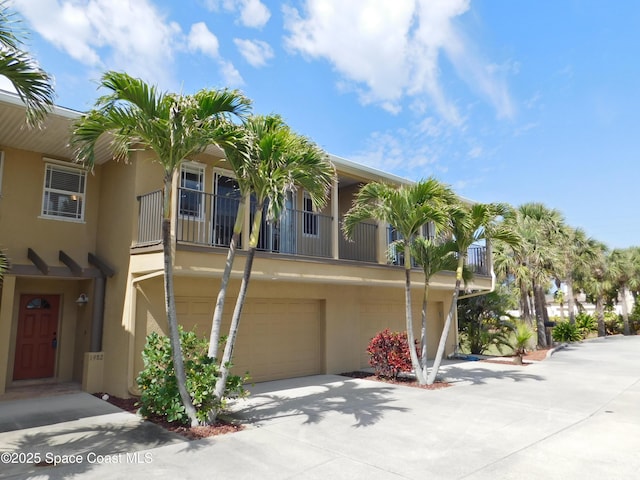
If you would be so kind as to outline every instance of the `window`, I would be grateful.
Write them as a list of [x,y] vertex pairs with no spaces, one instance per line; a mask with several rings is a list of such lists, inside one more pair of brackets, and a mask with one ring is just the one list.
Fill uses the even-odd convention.
[[303,197],[303,234],[310,236],[319,236],[319,228],[318,215],[314,213],[312,200],[311,199],[307,192],[304,192]]
[[205,170],[204,165],[200,165],[195,163],[186,163],[181,166],[180,181],[180,215],[202,219],[204,215],[203,209],[204,205],[204,176]]
[[46,217],[82,221],[84,218],[85,196],[86,190],[86,171],[71,167],[67,167],[51,164],[46,164],[45,169],[45,174],[42,215]]

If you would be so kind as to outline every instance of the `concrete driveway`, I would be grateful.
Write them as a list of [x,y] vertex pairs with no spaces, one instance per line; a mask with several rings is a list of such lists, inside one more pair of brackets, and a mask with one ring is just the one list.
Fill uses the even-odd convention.
[[[109,459],[39,469],[36,477],[13,470],[13,478],[65,478],[76,473],[80,478],[129,478],[352,479],[604,479],[636,478],[640,467],[640,337],[612,337],[572,345],[555,353],[549,360],[524,367],[478,362],[468,362],[448,365],[444,374],[455,386],[443,390],[429,391],[328,375],[259,384],[252,388],[252,397],[233,406],[235,415],[251,422],[253,427],[238,433],[195,442],[179,442],[135,452],[138,447]],[[10,448],[0,434],[0,450]]]

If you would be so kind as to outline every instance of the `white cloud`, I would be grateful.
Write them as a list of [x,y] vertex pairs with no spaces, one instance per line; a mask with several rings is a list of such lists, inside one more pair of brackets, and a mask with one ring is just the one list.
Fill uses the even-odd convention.
[[473,47],[474,43],[466,38],[456,19],[469,10],[469,0],[361,0],[357,2],[346,2],[342,0],[305,0],[302,10],[283,6],[286,33],[285,44],[291,52],[299,53],[309,59],[326,59],[340,75],[340,85],[356,92],[363,104],[376,104],[393,113],[397,113],[407,97],[439,115],[453,125],[462,125],[464,121],[455,102],[447,96],[440,77],[440,57],[445,55],[454,67],[459,76],[475,91],[493,105],[499,117],[511,117],[514,111],[506,86],[505,76],[517,70],[517,62],[508,68],[485,62]]
[[242,77],[232,63],[219,56],[219,41],[203,22],[193,24],[186,36],[178,24],[167,19],[151,0],[13,0],[13,5],[29,23],[31,28],[56,47],[87,67],[95,78],[105,69],[123,70],[133,76],[139,77],[164,89],[174,89],[178,86],[174,76],[174,63],[176,55],[185,51],[199,52],[215,60],[220,74],[228,85],[238,86],[243,84]]
[[217,38],[208,28],[204,22],[200,22],[192,25],[188,37],[188,48],[192,51],[199,51],[213,58],[217,58],[218,56],[219,43]]
[[273,50],[269,44],[263,41],[257,40],[248,40],[235,38],[234,42],[241,54],[249,64],[257,68],[265,66],[268,60],[274,57],[274,53]]
[[121,0],[14,0],[14,6],[29,22],[31,27],[52,44],[86,66],[101,70],[108,68],[125,70],[132,75],[141,77],[147,81],[166,85],[172,81],[167,67],[182,37],[181,28],[174,22],[167,21],[152,3],[147,0],[138,0],[134,2]]
[[267,24],[271,16],[270,9],[259,0],[205,0],[205,6],[211,11],[219,11],[222,9],[228,12],[239,12],[239,22],[244,26],[252,28],[262,28]]
[[221,59],[219,62],[222,75],[226,85],[237,88],[243,85],[244,81],[241,75],[231,62]]

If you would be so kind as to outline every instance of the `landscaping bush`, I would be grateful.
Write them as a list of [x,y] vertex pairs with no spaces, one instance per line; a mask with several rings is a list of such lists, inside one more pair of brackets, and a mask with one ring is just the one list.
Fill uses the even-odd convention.
[[597,321],[593,316],[584,312],[579,312],[575,319],[575,324],[582,337],[582,338],[586,338],[591,332],[597,331],[598,328]]
[[[175,375],[171,353],[170,339],[154,332],[147,336],[147,341],[143,352],[144,368],[136,379],[141,393],[139,403],[141,416],[159,415],[170,422],[188,423],[188,418],[182,405]],[[213,392],[219,372],[215,360],[208,357],[208,341],[199,337],[193,332],[186,332],[179,328],[185,367],[187,389],[190,393],[197,412],[197,418],[202,423],[206,423],[209,411],[214,408],[219,409],[225,407],[215,399]],[[230,375],[226,383],[225,397],[246,395],[243,385],[247,380],[247,376]]]
[[374,369],[376,376],[396,379],[400,372],[410,372],[412,368],[408,341],[406,332],[390,332],[387,328],[372,338],[366,352],[370,355],[369,363]]
[[507,312],[515,307],[512,294],[502,286],[494,292],[481,296],[462,299],[458,304],[458,319],[460,334],[460,348],[472,354],[482,354],[496,350],[501,353],[503,347],[511,348],[511,338],[514,327],[512,323],[506,319],[511,319]]
[[582,335],[575,324],[574,325],[567,321],[563,322],[558,322],[552,331],[552,337],[554,341],[563,342],[574,342],[582,340]]
[[624,328],[623,324],[623,320],[621,316],[611,310],[606,310],[604,313],[605,330],[607,335],[614,335],[623,333]]

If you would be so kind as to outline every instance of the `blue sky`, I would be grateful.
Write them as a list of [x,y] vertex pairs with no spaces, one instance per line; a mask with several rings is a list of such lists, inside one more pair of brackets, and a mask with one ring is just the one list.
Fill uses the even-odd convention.
[[556,0],[293,0],[280,3],[263,0],[12,0],[12,7],[21,13],[31,34],[29,49],[55,78],[59,105],[79,110],[89,109],[97,97],[97,80],[105,69],[123,70],[167,90],[192,93],[201,88],[235,87],[244,91],[254,102],[255,113],[280,113],[297,132],[307,135],[332,154],[416,180],[433,176],[453,186],[459,194],[481,202],[503,201],[515,205],[536,200],[561,211],[569,223],[614,248],[640,245],[634,190],[639,187],[640,107],[640,3],[628,1]]

